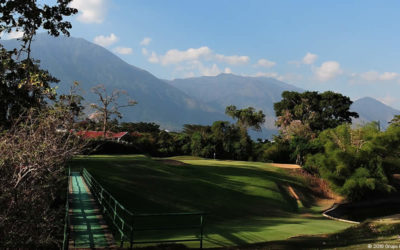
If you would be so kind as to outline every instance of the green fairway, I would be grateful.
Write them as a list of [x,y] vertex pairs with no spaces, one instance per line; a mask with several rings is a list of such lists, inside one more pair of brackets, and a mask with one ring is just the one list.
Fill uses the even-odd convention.
[[[84,167],[108,190],[124,205],[132,211],[137,213],[180,212],[202,211],[207,212],[205,234],[205,247],[240,245],[273,240],[280,240],[299,235],[328,233],[335,232],[351,225],[326,219],[320,213],[322,208],[315,206],[311,190],[307,186],[306,181],[300,177],[295,177],[287,170],[276,168],[264,163],[231,161],[205,160],[200,158],[186,157],[177,157],[157,160],[140,155],[133,156],[100,156],[78,157],[71,163],[74,168]],[[287,190],[290,185],[295,191],[302,201],[296,201]],[[189,246],[198,246],[197,243],[190,243]],[[174,237],[182,234],[176,233]]]

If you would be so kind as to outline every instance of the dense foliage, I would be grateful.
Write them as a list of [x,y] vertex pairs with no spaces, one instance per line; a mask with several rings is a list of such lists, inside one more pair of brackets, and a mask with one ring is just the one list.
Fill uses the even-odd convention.
[[61,33],[69,35],[68,29],[72,28],[70,22],[62,20],[64,16],[69,16],[76,13],[76,9],[67,6],[72,0],[59,0],[56,5],[52,6],[45,4],[39,4],[35,1],[27,0],[0,1],[0,32],[1,36],[11,32],[22,32],[21,47],[7,50],[0,44],[0,56],[1,60],[0,71],[0,129],[9,127],[12,120],[20,115],[23,111],[32,107],[42,108],[45,103],[45,98],[54,98],[54,92],[50,87],[50,83],[58,82],[55,78],[49,75],[47,71],[40,69],[39,64],[29,56],[31,51],[30,46],[33,38],[39,28],[43,29],[53,36],[57,36]]
[[374,122],[363,127],[353,129],[347,124],[341,125],[335,128],[323,131],[317,139],[322,147],[321,152],[307,157],[306,168],[311,171],[318,173],[321,177],[329,181],[335,190],[346,197],[351,200],[360,200],[372,196],[391,192],[395,190],[391,179],[393,173],[399,172],[397,167],[400,167],[394,159],[398,158],[400,150],[400,128],[392,126],[385,132],[380,132]]
[[294,161],[298,164],[303,165],[307,154],[316,153],[316,145],[314,140],[320,132],[330,128],[334,128],[343,123],[351,123],[353,117],[357,118],[358,114],[349,110],[352,102],[349,98],[340,94],[328,91],[322,93],[306,91],[302,93],[296,92],[286,91],[282,93],[282,100],[274,104],[274,107],[277,118],[276,124],[280,130],[279,141],[286,141],[289,145],[291,153],[288,158]]
[[[333,128],[343,123],[351,123],[352,117],[357,118],[358,114],[349,110],[352,103],[349,97],[343,96],[342,94],[328,91],[322,93],[307,91],[302,93],[291,91],[284,91],[282,94],[282,100],[274,104],[274,109],[277,117],[281,117],[287,114],[291,121],[301,121],[302,124],[308,126],[313,132],[322,131],[326,129]],[[285,120],[276,124],[280,127],[284,126],[288,121]]]
[[65,212],[65,200],[61,195],[65,194],[67,186],[65,180],[65,163],[74,155],[81,152],[85,144],[70,133],[58,132],[58,127],[63,127],[71,121],[66,110],[60,108],[50,109],[33,110],[20,117],[6,133],[0,134],[0,247],[50,248],[59,248],[63,223],[62,219]]

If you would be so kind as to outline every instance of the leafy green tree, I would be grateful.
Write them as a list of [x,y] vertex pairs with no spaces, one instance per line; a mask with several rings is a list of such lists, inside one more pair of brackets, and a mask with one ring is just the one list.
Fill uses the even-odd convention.
[[204,136],[210,133],[210,131],[211,127],[206,125],[190,124],[184,124],[183,129],[183,133],[184,133],[190,136],[195,133],[198,132],[203,136]]
[[198,132],[194,132],[191,136],[191,142],[190,146],[192,154],[192,155],[197,156],[201,156],[202,151],[203,147],[203,138],[200,132],[196,131]]
[[[253,107],[249,107],[244,109],[237,109],[237,107],[233,105],[226,107],[225,113],[232,118],[237,120],[236,124],[239,128],[241,132],[241,137],[239,142],[240,146],[239,147],[243,150],[235,150],[238,152],[237,159],[243,160],[247,160],[252,154],[252,141],[246,131],[250,128],[257,131],[261,131],[261,126],[265,121],[265,114],[260,110],[257,112]],[[238,145],[235,146],[238,148]]]
[[215,121],[211,127],[211,134],[215,148],[215,157],[221,159],[235,159],[235,142],[239,142],[241,137],[239,128],[233,125],[226,121]]
[[274,104],[274,108],[277,118],[290,116],[290,118],[276,124],[280,127],[285,127],[292,121],[299,120],[304,125],[309,127],[313,132],[319,132],[329,128],[333,128],[343,123],[351,123],[353,117],[358,119],[358,114],[349,110],[352,103],[349,97],[343,96],[342,94],[328,91],[322,93],[307,91],[302,93],[291,91],[284,91],[282,94],[282,100]]
[[148,133],[159,133],[160,131],[160,125],[157,124],[152,122],[151,123],[145,122],[140,122],[136,123],[130,122],[123,122],[119,125],[118,130],[121,131],[133,132]]
[[0,58],[2,63],[0,67],[0,128],[9,128],[13,119],[15,119],[22,113],[26,111],[30,108],[40,108],[46,105],[45,98],[54,100],[55,96],[55,92],[50,87],[50,83],[58,82],[58,80],[48,74],[48,72],[40,69],[39,66],[29,59],[25,59],[19,62],[14,60],[13,56],[15,53],[7,51],[3,48],[0,48]]
[[253,130],[259,131],[261,130],[261,126],[265,121],[265,115],[260,109],[257,113],[253,107],[249,107],[244,109],[237,109],[237,107],[233,105],[226,107],[225,113],[232,118],[237,120],[237,125],[244,131],[250,128],[255,129]]
[[393,126],[400,127],[400,115],[395,115],[393,119],[389,122],[390,126]]
[[[385,158],[389,155],[384,151],[390,146],[394,146],[398,149],[399,142],[394,145],[390,145],[389,141],[393,142],[396,140],[389,140],[389,135],[393,138],[393,134],[379,132],[375,124],[371,124],[357,129],[353,129],[346,123],[335,128],[325,130],[319,135],[318,139],[323,147],[323,152],[308,157],[306,163],[306,168],[314,172],[318,172],[322,178],[326,179],[336,191],[345,196],[351,200],[358,200],[380,194],[384,193],[388,193],[395,190],[391,184],[385,170]],[[394,133],[398,139],[400,135],[400,129]]]
[[38,4],[36,0],[4,0],[0,2],[0,34],[4,35],[11,32],[22,32],[21,44],[21,48],[15,48],[9,51],[0,44],[0,56],[2,63],[0,67],[0,127],[6,128],[10,126],[12,120],[31,107],[39,108],[44,106],[46,98],[54,98],[55,92],[50,87],[50,83],[58,82],[55,78],[49,75],[47,71],[41,70],[37,62],[30,58],[31,44],[34,36],[39,29],[43,29],[53,36],[58,36],[62,33],[69,36],[68,29],[72,28],[70,22],[62,20],[65,16],[69,16],[78,13],[76,9],[67,6],[73,0],[58,0],[56,4],[52,6],[45,4]]

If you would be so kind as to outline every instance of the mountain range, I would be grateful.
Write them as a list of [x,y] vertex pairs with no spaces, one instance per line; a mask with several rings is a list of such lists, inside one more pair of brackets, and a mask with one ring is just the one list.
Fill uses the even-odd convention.
[[[134,107],[123,110],[124,121],[137,121],[156,122],[166,129],[175,130],[180,130],[183,124],[210,124],[216,120],[232,120],[224,114],[226,105],[236,105],[239,109],[250,106],[263,110],[267,117],[262,134],[253,134],[253,137],[269,137],[277,132],[274,126],[274,118],[273,103],[281,100],[281,93],[286,90],[293,91],[305,91],[297,87],[272,78],[240,76],[231,74],[221,74],[217,76],[208,76],[170,80],[163,80],[156,77],[147,71],[128,64],[111,52],[104,48],[80,38],[66,37],[54,38],[44,34],[38,34],[32,44],[32,57],[39,60],[42,68],[47,70],[54,76],[60,80],[58,92],[65,93],[74,81],[80,82],[80,86],[84,91],[85,100],[89,103],[96,101],[96,96],[90,91],[92,87],[102,83],[108,90],[117,89],[123,89],[139,103]],[[354,102],[351,109],[359,113],[360,117],[356,122],[360,123],[379,120],[384,128],[395,114],[400,114],[400,112],[368,96]],[[15,40],[0,41],[7,48],[17,47],[19,43]]]
[[387,123],[392,120],[395,115],[399,115],[400,111],[393,108],[373,98],[369,97],[365,97],[360,99],[359,99],[352,104],[351,108],[359,114],[359,118],[354,120],[353,123],[358,124],[364,124],[373,121],[377,121],[382,129],[386,129],[389,124]]

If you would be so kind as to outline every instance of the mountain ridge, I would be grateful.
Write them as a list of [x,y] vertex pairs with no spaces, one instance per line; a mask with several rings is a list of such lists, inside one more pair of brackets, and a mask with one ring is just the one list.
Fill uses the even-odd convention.
[[[143,121],[160,123],[165,128],[174,130],[179,129],[184,123],[192,123],[207,124],[215,120],[223,119],[225,115],[217,112],[203,103],[187,95],[180,90],[159,79],[147,71],[128,64],[108,50],[81,38],[65,37],[54,38],[44,34],[37,35],[32,45],[32,57],[39,60],[41,67],[47,70],[54,76],[60,80],[59,91],[64,94],[74,81],[78,81],[85,92],[85,99],[89,102],[96,102],[96,97],[89,89],[99,84],[104,84],[108,90],[113,88],[126,90],[131,97],[138,101],[138,105],[132,108],[122,110],[126,121]],[[17,45],[15,40],[2,42],[10,47]]]
[[[181,79],[165,80],[159,79],[148,71],[129,64],[107,49],[81,38],[67,37],[54,38],[40,33],[32,44],[32,57],[40,60],[41,68],[48,70],[52,75],[60,79],[59,91],[64,94],[75,80],[80,83],[85,92],[86,101],[93,102],[97,99],[90,91],[92,87],[102,83],[109,89],[114,88],[125,89],[133,99],[137,100],[139,104],[131,109],[122,110],[124,117],[124,121],[142,121],[159,123],[163,128],[173,130],[180,130],[183,124],[210,124],[214,121],[219,120],[233,121],[223,113],[226,106],[233,105],[242,108],[251,106],[257,109],[261,109],[267,116],[267,122],[263,125],[263,134],[252,132],[253,138],[262,137],[270,137],[278,131],[274,125],[275,119],[273,103],[280,101],[282,91],[306,91],[293,85],[268,77],[254,77],[231,74],[222,74],[215,76],[205,76]],[[400,114],[398,110],[386,105],[370,97],[357,99],[350,108],[360,114],[360,118],[354,122],[361,123],[379,120],[383,128],[387,127],[387,122],[391,120],[395,114]],[[16,47],[18,42],[14,40],[1,41],[5,47]]]

